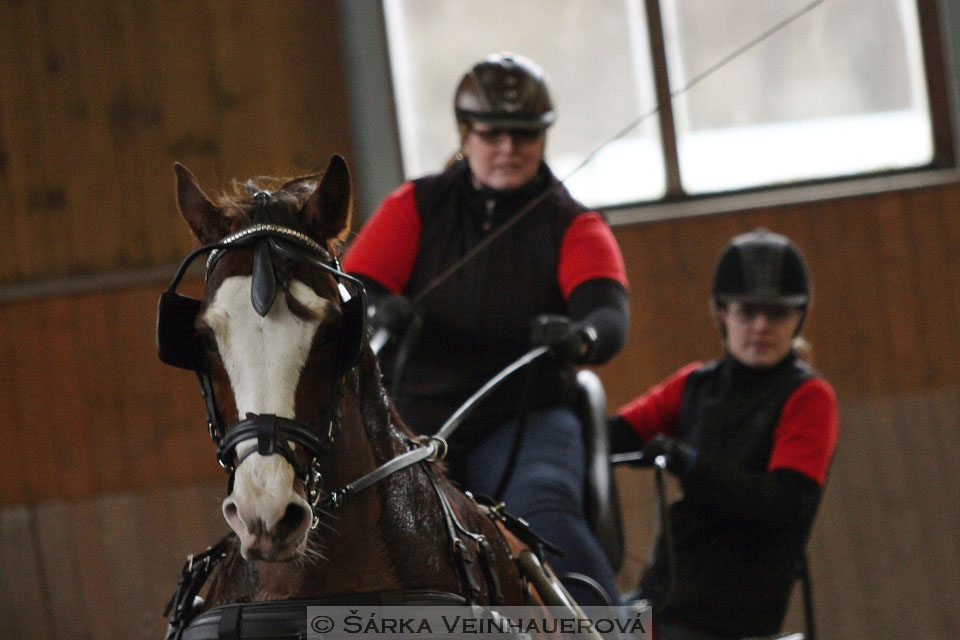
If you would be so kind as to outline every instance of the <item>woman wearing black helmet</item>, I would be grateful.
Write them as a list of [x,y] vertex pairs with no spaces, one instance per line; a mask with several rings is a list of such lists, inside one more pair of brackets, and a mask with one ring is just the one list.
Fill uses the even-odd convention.
[[[577,572],[594,578],[617,600],[613,571],[591,532],[583,512],[584,448],[579,421],[568,405],[575,364],[602,364],[623,346],[629,319],[624,263],[612,233],[602,217],[574,200],[543,162],[546,131],[556,118],[542,69],[525,57],[507,53],[490,56],[473,66],[461,80],[453,100],[461,144],[457,157],[443,172],[406,183],[387,197],[358,235],[345,258],[345,268],[365,281],[370,301],[370,324],[395,336],[380,353],[381,366],[402,418],[418,433],[433,434],[462,403],[502,369],[535,345],[547,345],[552,355],[516,374],[481,404],[449,439],[448,469],[466,490],[504,499],[508,510],[528,520],[539,533],[565,550],[566,556],[550,558],[557,573]],[[581,604],[598,604],[589,591],[570,589]]]
[[809,275],[801,252],[787,237],[760,229],[737,236],[727,245],[717,264],[713,288],[713,309],[725,350],[724,357],[711,363],[691,363],[620,409],[611,423],[614,450],[644,449],[644,461],[664,455],[667,470],[678,476],[685,495],[668,510],[674,553],[669,555],[666,539],[658,538],[652,562],[642,577],[640,594],[654,604],[654,622],[661,640],[703,640],[767,635],[779,632],[836,442],[838,421],[836,401],[832,387],[797,356],[795,348],[810,299]]

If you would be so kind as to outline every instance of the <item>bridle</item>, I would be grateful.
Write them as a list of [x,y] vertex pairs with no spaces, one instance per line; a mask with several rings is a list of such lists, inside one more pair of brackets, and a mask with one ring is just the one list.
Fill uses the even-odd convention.
[[[290,463],[297,478],[301,481],[314,514],[313,527],[317,525],[317,506],[320,502],[322,481],[318,461],[321,454],[328,452],[341,428],[340,404],[345,376],[359,361],[365,330],[365,292],[361,281],[342,271],[338,258],[303,232],[284,226],[262,222],[256,222],[216,242],[196,249],[184,259],[158,304],[157,347],[160,359],[170,365],[194,371],[198,376],[206,408],[208,433],[215,444],[218,463],[231,474],[227,493],[231,492],[237,467],[255,452],[264,456],[279,454]],[[330,400],[322,430],[290,418],[267,414],[249,413],[228,429],[216,404],[207,356],[207,338],[197,333],[195,323],[202,301],[177,294],[176,289],[190,265],[199,255],[208,254],[206,273],[207,280],[218,261],[229,250],[252,245],[254,252],[251,301],[260,316],[266,315],[276,294],[277,283],[272,264],[274,255],[316,268],[333,276],[336,281],[341,304],[341,321],[333,361],[334,367]],[[275,204],[276,200],[269,192],[259,191],[254,196],[257,208],[254,217]],[[256,445],[238,454],[238,443],[256,438]],[[296,453],[290,442],[306,452],[306,464]]]

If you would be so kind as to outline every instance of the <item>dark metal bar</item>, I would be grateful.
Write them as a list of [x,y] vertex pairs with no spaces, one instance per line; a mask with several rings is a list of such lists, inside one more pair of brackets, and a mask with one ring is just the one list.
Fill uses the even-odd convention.
[[645,5],[650,49],[658,111],[659,127],[665,167],[666,189],[665,199],[670,200],[678,198],[684,195],[680,179],[677,140],[670,88],[662,19],[659,0],[645,0]]

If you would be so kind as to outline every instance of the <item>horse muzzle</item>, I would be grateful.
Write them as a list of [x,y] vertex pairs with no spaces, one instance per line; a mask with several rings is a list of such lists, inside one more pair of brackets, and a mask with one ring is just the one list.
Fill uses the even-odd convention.
[[313,518],[313,513],[310,504],[294,487],[295,476],[291,468],[282,457],[254,454],[245,465],[238,466],[233,491],[223,502],[222,509],[226,521],[238,536],[241,554],[245,559],[255,559],[274,562],[286,561],[298,557],[304,549]]

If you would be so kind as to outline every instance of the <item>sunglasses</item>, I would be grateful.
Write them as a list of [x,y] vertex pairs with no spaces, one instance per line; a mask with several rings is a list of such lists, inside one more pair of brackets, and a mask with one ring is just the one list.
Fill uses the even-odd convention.
[[489,129],[477,129],[471,126],[470,131],[478,137],[485,143],[493,145],[501,142],[504,136],[509,136],[512,142],[517,145],[530,144],[536,141],[542,137],[543,133],[543,129],[517,128],[507,128],[497,127]]
[[742,303],[732,308],[732,313],[740,320],[747,322],[752,321],[761,315],[765,317],[771,322],[783,322],[790,318],[797,307],[772,304],[758,304]]

